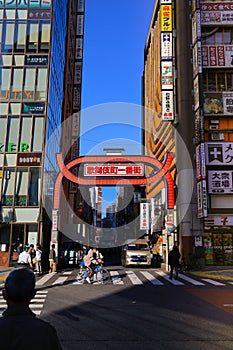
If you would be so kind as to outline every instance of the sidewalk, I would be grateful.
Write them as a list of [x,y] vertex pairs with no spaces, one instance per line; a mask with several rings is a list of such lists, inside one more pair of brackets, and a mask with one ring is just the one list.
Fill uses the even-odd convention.
[[228,281],[233,281],[233,266],[205,266],[202,270],[194,271],[187,271],[191,274],[202,277],[207,278],[211,278]]

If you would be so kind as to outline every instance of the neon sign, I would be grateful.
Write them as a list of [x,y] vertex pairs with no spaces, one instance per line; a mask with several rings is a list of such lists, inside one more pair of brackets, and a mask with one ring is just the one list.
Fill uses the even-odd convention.
[[87,177],[74,174],[70,171],[73,167],[83,164],[87,164],[89,166],[91,162],[96,167],[96,163],[112,165],[117,164],[126,165],[127,161],[131,163],[131,165],[141,163],[157,169],[157,172],[151,173],[149,177],[141,176],[142,177],[136,176],[121,178],[121,186],[124,185],[146,185],[153,182],[156,182],[164,177],[165,179],[167,198],[167,209],[174,209],[175,200],[174,197],[174,182],[170,171],[170,167],[173,161],[173,157],[171,153],[167,153],[164,159],[164,164],[155,158],[148,156],[118,156],[120,157],[112,156],[85,156],[76,158],[72,160],[65,165],[63,161],[62,154],[58,153],[56,156],[60,172],[57,176],[54,188],[54,209],[58,210],[59,208],[60,189],[63,177],[74,183],[79,185],[98,186],[113,186],[117,185],[119,180],[114,176],[106,176],[106,174],[102,174],[99,176],[89,176]]

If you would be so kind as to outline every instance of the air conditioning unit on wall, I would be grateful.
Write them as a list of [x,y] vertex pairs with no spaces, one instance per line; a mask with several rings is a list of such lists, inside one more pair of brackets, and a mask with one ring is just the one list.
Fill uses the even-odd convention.
[[212,134],[211,132],[211,140],[215,141],[219,141],[222,140],[223,142],[224,138],[224,133],[213,132]]

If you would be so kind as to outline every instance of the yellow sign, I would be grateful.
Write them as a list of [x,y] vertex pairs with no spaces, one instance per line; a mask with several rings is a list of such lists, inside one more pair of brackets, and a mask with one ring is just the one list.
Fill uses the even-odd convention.
[[166,32],[172,31],[172,5],[161,5],[160,11],[161,13],[161,31]]

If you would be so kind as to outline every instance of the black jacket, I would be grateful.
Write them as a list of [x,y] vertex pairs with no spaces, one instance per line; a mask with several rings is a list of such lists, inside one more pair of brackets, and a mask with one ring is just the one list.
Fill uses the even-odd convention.
[[175,267],[179,266],[180,253],[177,247],[176,247],[172,249],[173,250],[169,252],[168,259],[168,264],[171,266]]
[[24,305],[11,305],[4,311],[3,315],[0,319],[0,350],[25,350],[29,346],[34,350],[62,350],[58,338],[56,331],[54,327],[48,323],[36,317],[36,316],[30,309],[30,308]]

